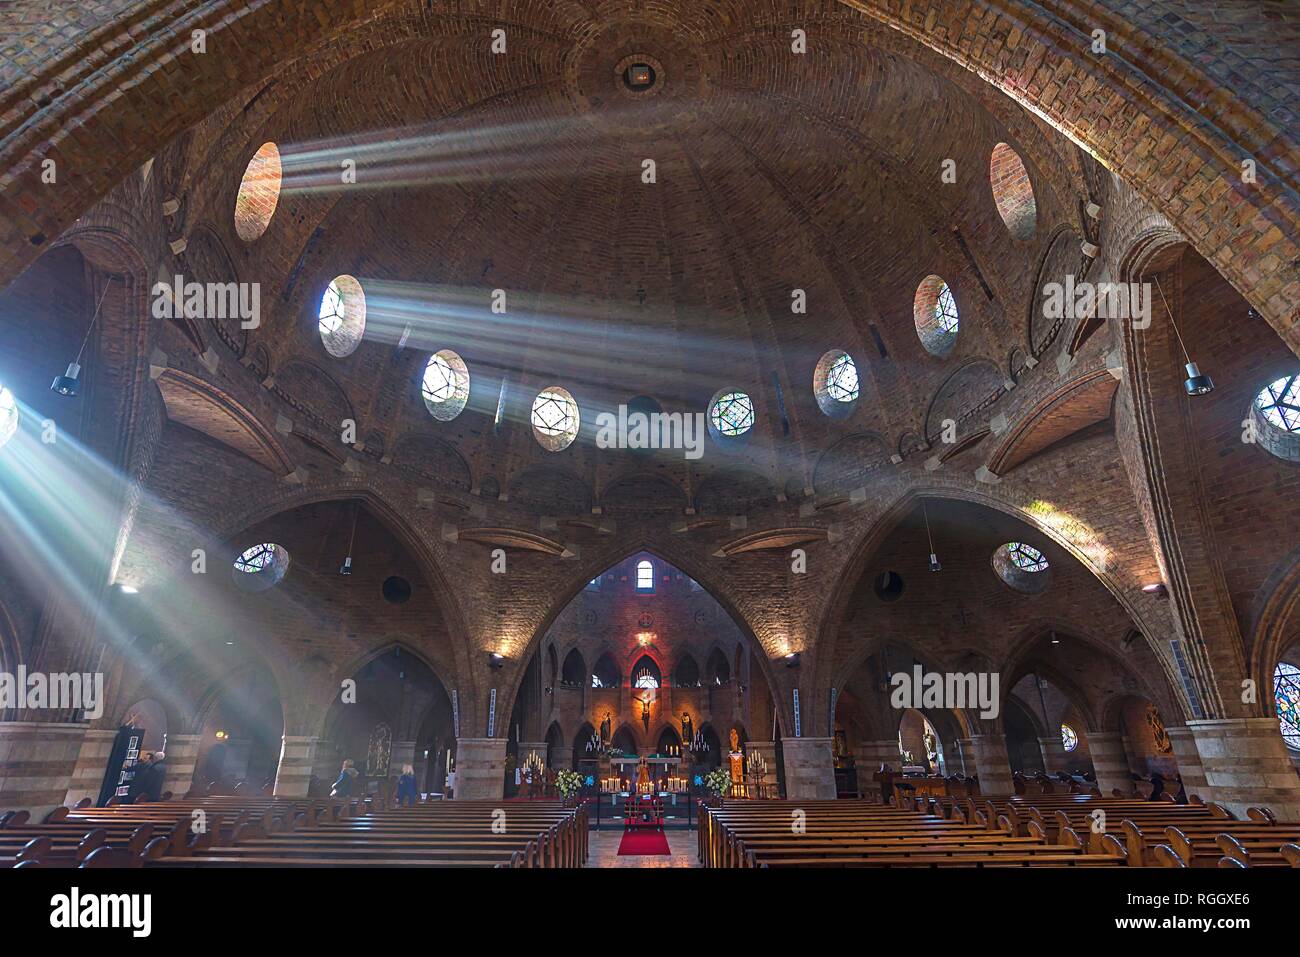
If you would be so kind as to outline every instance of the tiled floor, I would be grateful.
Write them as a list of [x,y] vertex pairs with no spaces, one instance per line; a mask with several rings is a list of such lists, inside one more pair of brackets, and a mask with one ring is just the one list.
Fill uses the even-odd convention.
[[617,852],[623,833],[621,829],[605,829],[591,832],[587,867],[600,868],[616,867],[621,868],[641,868],[700,867],[697,857],[697,836],[693,830],[665,830],[671,854],[664,856],[618,856]]

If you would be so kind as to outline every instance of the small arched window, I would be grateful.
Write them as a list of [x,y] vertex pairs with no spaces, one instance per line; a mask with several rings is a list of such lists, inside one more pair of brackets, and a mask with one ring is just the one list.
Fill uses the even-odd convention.
[[649,656],[643,656],[637,663],[632,672],[632,687],[642,689],[659,689],[661,682],[661,676],[659,668]]
[[641,560],[636,567],[636,589],[644,591],[653,590],[654,586],[654,571],[652,562],[648,560]]
[[618,688],[620,681],[620,675],[610,655],[606,653],[599,658],[593,669],[591,677],[591,688]]
[[561,674],[561,683],[566,686],[580,688],[584,681],[586,673],[585,662],[577,649],[573,649],[566,656],[563,662]]
[[1077,733],[1070,725],[1062,724],[1060,729],[1062,738],[1063,747],[1066,752],[1072,752],[1077,748],[1079,741]]
[[1300,669],[1288,662],[1283,661],[1278,664],[1274,673],[1274,695],[1277,712],[1284,740],[1289,748],[1300,750]]

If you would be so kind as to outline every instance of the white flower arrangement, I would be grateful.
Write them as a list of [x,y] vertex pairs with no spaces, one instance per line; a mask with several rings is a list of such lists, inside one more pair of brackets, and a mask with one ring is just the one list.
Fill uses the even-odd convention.
[[584,780],[583,775],[578,772],[570,770],[562,770],[557,773],[555,783],[557,789],[562,796],[567,799],[577,793],[583,785]]

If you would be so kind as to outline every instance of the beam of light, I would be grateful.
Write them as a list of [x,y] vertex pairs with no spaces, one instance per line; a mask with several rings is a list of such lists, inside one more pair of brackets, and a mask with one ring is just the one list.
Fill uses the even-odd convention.
[[1098,574],[1108,573],[1111,551],[1102,543],[1102,536],[1087,523],[1052,503],[1041,499],[1036,499],[1025,506],[1025,511],[1043,526],[1053,532],[1066,544],[1093,566]]
[[[240,606],[248,600],[219,576],[229,576],[228,547],[151,493],[133,486],[129,478],[71,435],[62,431],[19,398],[20,428],[0,450],[0,574],[9,592],[28,596],[35,606],[50,608],[47,598],[63,599],[55,627],[79,620],[93,623],[95,644],[89,660],[61,660],[53,648],[50,660],[28,659],[29,669],[110,671],[116,659],[124,662],[123,686],[134,686],[138,678],[148,678],[144,691],[186,715],[194,705],[174,673],[165,674],[179,652],[187,681],[210,686],[222,681],[243,659],[241,651],[226,644],[235,628],[250,618]],[[241,687],[226,687],[224,699],[241,713],[255,714]],[[137,519],[130,529],[123,527],[123,505],[132,490],[140,493]],[[205,548],[209,565],[205,577],[190,573],[193,548]],[[305,605],[297,609],[309,620],[311,609]],[[2,662],[4,668],[13,671],[14,662]],[[111,722],[122,715],[104,713]]]
[[[535,179],[576,173],[592,150],[623,143],[632,133],[645,138],[647,129],[663,126],[680,117],[682,107],[649,100],[622,104],[599,113],[558,115],[536,120],[487,124],[463,116],[438,122],[354,132],[298,143],[277,143],[282,163],[281,194],[318,194],[360,189],[379,189]],[[640,175],[640,156],[632,151],[628,175]],[[350,165],[356,176],[352,180],[344,175]]]

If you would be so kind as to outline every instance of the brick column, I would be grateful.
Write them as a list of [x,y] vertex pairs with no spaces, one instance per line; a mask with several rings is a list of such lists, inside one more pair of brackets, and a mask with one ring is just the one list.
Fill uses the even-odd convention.
[[572,770],[574,766],[574,749],[570,747],[552,747],[550,752],[551,756],[548,767],[557,771],[562,770]]
[[[855,762],[858,772],[860,790],[865,790],[871,786],[871,776],[878,771],[882,763],[886,763],[897,770],[900,763],[897,739],[884,739],[858,742],[853,750]],[[866,783],[864,783],[863,775],[866,771]],[[953,759],[949,757],[950,764]]]
[[87,729],[82,740],[64,801],[70,807],[88,796],[94,803],[98,802],[117,731],[113,729]]
[[836,793],[831,737],[801,737],[784,739],[782,744],[786,789],[788,799],[835,799]]
[[390,777],[397,777],[401,775],[403,766],[407,764],[414,766],[416,742],[412,740],[405,741],[393,741],[390,750],[389,773]]
[[1086,732],[1085,736],[1092,760],[1098,786],[1103,797],[1112,797],[1112,789],[1118,789],[1123,795],[1128,796],[1133,792],[1134,786],[1130,776],[1130,770],[1122,734],[1118,732]]
[[961,738],[956,741],[958,753],[949,760],[949,773],[960,773],[966,777],[971,777],[978,773],[974,757],[975,753],[973,738]]
[[171,791],[176,799],[182,798],[192,789],[201,740],[201,735],[168,735],[166,740],[163,791]]
[[1195,737],[1188,727],[1168,727],[1167,730],[1187,796],[1198,795],[1204,799],[1207,783],[1199,752],[1197,748]]
[[1187,726],[1195,740],[1206,782],[1201,796],[1207,801],[1219,802],[1242,819],[1248,806],[1268,806],[1280,821],[1300,823],[1300,779],[1287,751],[1277,718],[1273,717],[1188,721]]
[[455,788],[454,799],[475,800],[498,800],[503,797],[506,750],[506,738],[472,738],[462,737],[457,739],[457,749],[455,763]]
[[1068,759],[1061,736],[1059,735],[1039,737],[1038,741],[1044,765],[1045,772],[1052,777],[1056,772],[1066,770]]
[[27,809],[35,822],[51,810],[63,804],[71,784],[87,726],[80,723],[24,722],[0,722],[0,810]]
[[302,797],[307,795],[312,771],[315,751],[319,739],[315,736],[293,736],[285,735],[282,739],[282,749],[273,790],[273,794],[278,797]]
[[858,741],[853,749],[859,793],[874,801],[883,800],[880,783],[875,777],[882,763],[888,764],[897,771],[900,765],[897,739]]
[[[972,735],[971,740],[974,762],[979,781],[980,796],[1006,796],[1014,793],[1005,737],[1001,734],[988,734],[984,735]],[[968,755],[967,768],[972,764]]]

